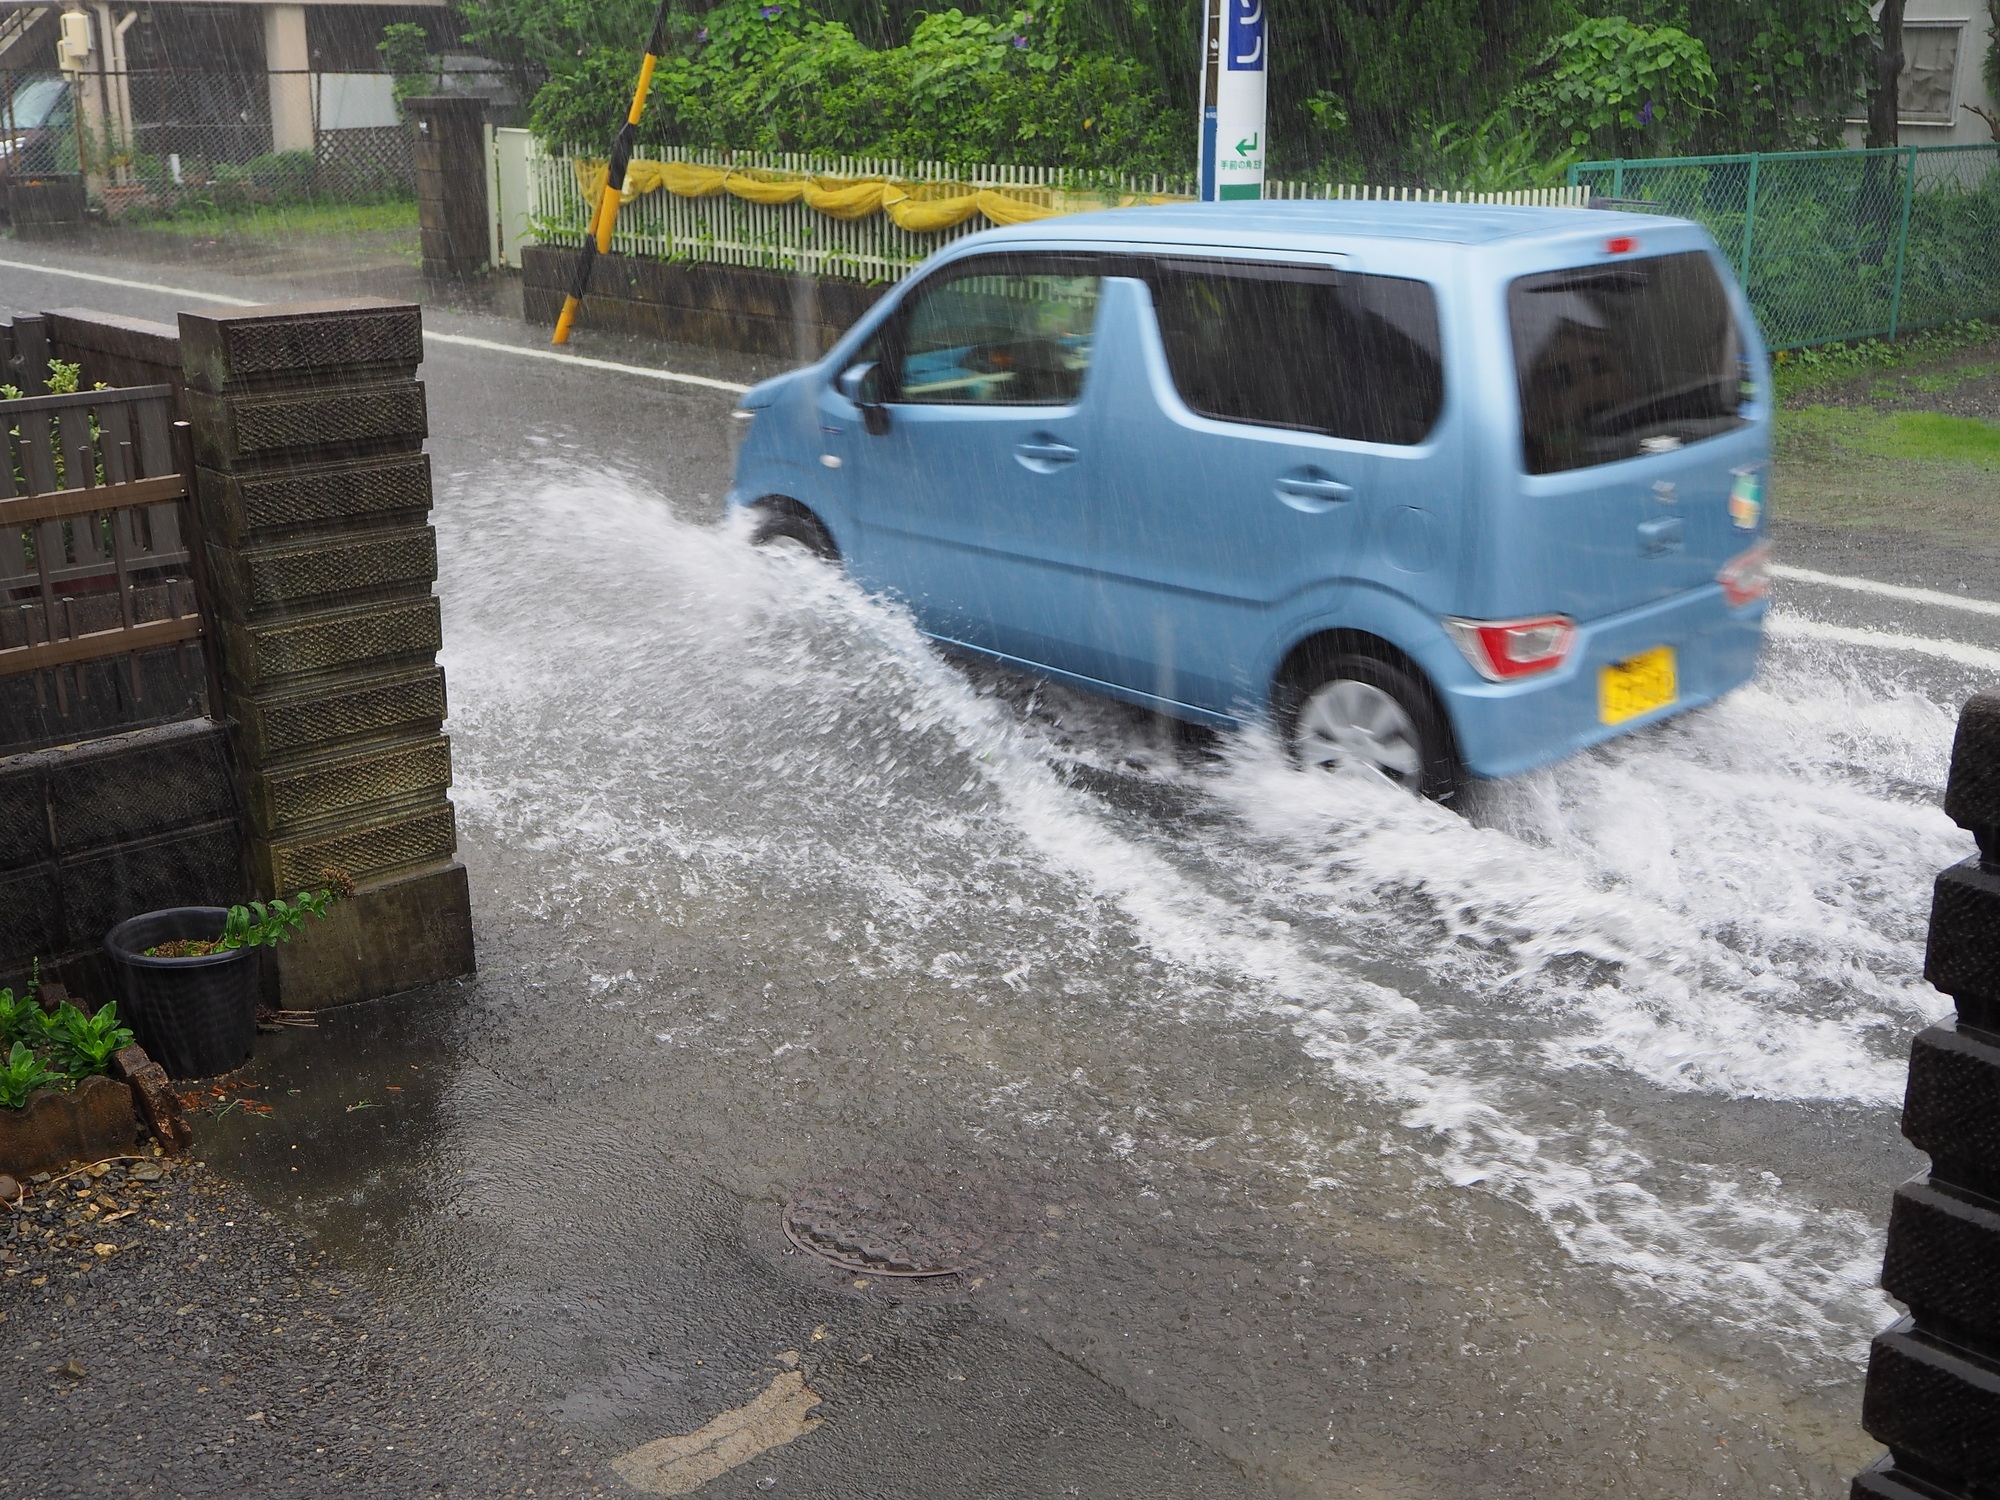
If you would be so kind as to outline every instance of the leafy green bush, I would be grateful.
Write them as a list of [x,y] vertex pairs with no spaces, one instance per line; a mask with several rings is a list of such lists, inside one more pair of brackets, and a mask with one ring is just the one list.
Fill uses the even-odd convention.
[[0,1066],[0,1107],[15,1109],[24,1107],[33,1092],[63,1083],[63,1076],[48,1069],[41,1058],[23,1043],[14,1042],[8,1054],[4,1066]]
[[[1026,159],[1052,166],[1178,173],[1186,168],[1188,120],[1162,110],[1141,67],[1131,59],[1069,50],[1056,22],[1024,10],[996,19],[954,9],[921,18],[903,47],[869,48],[847,27],[796,4],[725,0],[656,70],[641,141],[967,163]],[[544,86],[534,102],[533,128],[550,140],[603,149],[628,105],[634,65],[629,53],[597,51]]]
[[113,1054],[134,1042],[133,1032],[119,1025],[115,1003],[107,1003],[92,1015],[65,1000],[50,1012],[40,1005],[38,980],[19,996],[10,988],[0,986],[0,1048],[7,1049],[0,1071],[0,1107],[21,1108],[34,1090],[69,1085],[108,1071]]

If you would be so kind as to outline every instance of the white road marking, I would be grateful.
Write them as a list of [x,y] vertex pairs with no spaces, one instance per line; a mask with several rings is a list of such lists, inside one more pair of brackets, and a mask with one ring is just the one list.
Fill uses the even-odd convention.
[[1830,574],[1784,564],[1771,564],[1768,570],[1772,576],[1779,579],[1853,591],[1925,606],[1948,608],[1983,615],[2000,616],[2000,602],[1945,593],[1940,591],[1891,584],[1860,577]]
[[234,306],[254,306],[259,304],[251,300],[95,273],[11,260],[0,259],[0,268],[14,269],[176,296],[189,297]]
[[[426,341],[513,355],[738,394],[748,391],[747,385],[721,379],[570,354],[551,349],[534,348],[470,336],[426,330]],[[71,269],[0,259],[0,268],[20,270],[237,307],[253,307],[261,304],[249,299]]]
[[1774,612],[1767,617],[1767,628],[1776,636],[1822,641],[1867,649],[1905,651],[1925,654],[2000,674],[2000,651],[1954,640],[1912,636],[1834,624],[1789,614]]

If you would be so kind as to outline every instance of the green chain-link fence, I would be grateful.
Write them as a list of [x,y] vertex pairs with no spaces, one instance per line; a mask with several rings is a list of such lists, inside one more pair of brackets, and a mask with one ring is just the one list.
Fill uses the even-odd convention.
[[1618,206],[1685,217],[1704,224],[1735,267],[1772,348],[1783,349],[1897,332],[2000,312],[2000,143],[1975,145],[1594,162],[1571,167],[1568,181],[1616,201]]

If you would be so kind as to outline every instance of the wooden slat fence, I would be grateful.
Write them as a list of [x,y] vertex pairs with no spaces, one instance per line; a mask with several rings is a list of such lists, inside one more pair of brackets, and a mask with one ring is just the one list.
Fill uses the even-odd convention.
[[[612,245],[614,252],[637,256],[741,265],[875,281],[899,281],[924,258],[953,239],[990,227],[982,217],[933,233],[905,232],[884,213],[853,221],[836,220],[801,203],[761,205],[725,194],[690,199],[661,190],[635,198],[621,208]],[[642,159],[853,178],[882,177],[909,182],[951,182],[970,188],[1056,188],[1113,194],[1193,196],[1194,184],[1162,176],[1075,174],[1058,169],[998,164],[975,165],[663,147],[635,152]],[[531,231],[541,243],[573,247],[580,237],[589,211],[574,165],[594,153],[551,149],[531,137],[526,144],[526,200]],[[1586,207],[1589,193],[1564,187],[1498,193],[1267,180],[1266,198],[1448,202]]]
[[[60,669],[195,641],[203,632],[193,553],[183,516],[190,488],[177,453],[170,385],[0,399],[0,653],[0,677],[45,671],[61,705],[73,687]],[[129,672],[133,696],[142,696],[140,674],[134,661]],[[73,691],[84,692],[83,677],[75,676]]]

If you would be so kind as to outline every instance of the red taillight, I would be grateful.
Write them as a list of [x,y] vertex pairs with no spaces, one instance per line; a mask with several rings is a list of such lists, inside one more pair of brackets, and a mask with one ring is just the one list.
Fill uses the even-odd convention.
[[1486,622],[1449,618],[1443,622],[1464,655],[1479,674],[1491,681],[1505,681],[1556,669],[1568,655],[1575,638],[1575,627],[1568,617],[1555,615],[1510,621]]
[[1728,561],[1717,574],[1717,582],[1722,586],[1728,605],[1733,608],[1749,604],[1767,595],[1771,586],[1770,566],[1770,547],[1768,543],[1760,543]]
[[1639,241],[1636,237],[1619,236],[1607,239],[1604,245],[1605,253],[1613,255],[1631,254],[1639,249]]

